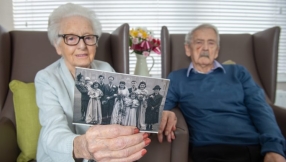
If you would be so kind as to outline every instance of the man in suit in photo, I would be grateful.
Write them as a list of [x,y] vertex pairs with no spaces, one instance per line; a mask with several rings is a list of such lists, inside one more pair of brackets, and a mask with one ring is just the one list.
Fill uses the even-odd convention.
[[134,79],[131,83],[132,87],[130,88],[128,88],[129,93],[134,92],[137,90],[136,85],[136,81]]
[[99,82],[99,86],[98,87],[103,93],[103,97],[100,98],[102,113],[102,125],[109,124],[108,121],[107,112],[108,114],[108,108],[106,102],[107,104],[105,97],[104,99],[105,94],[105,90],[106,84],[104,84],[104,79],[106,78],[102,75],[99,75],[98,78]]
[[159,85],[157,85],[153,88],[154,92],[155,93],[150,94],[148,97],[147,101],[147,105],[145,117],[145,122],[147,125],[146,130],[152,130],[153,124],[158,123],[159,119],[159,113],[161,104],[163,97],[159,92],[161,89]]
[[103,75],[99,75],[98,77],[99,83],[99,87],[98,87],[104,94],[105,88],[104,80],[105,78]]
[[[107,115],[105,117],[107,117],[107,124],[111,123],[110,122],[113,109],[114,104],[114,100],[117,95],[118,91],[118,87],[117,86],[113,84],[114,78],[113,76],[110,76],[108,77],[109,83],[105,85],[104,99],[106,103],[104,103],[106,107],[107,111]],[[104,118],[104,116],[102,117]]]
[[78,89],[81,94],[81,120],[84,121],[86,116],[86,112],[89,100],[90,100],[90,98],[88,94],[88,89],[86,85],[89,81],[90,83],[90,78],[88,77],[87,76],[84,80],[84,76],[81,74],[80,73],[77,77],[78,81],[76,84],[76,88]]

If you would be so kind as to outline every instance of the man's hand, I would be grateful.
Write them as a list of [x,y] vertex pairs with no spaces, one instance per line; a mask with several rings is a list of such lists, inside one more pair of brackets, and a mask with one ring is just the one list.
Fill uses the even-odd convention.
[[158,139],[160,143],[161,141],[162,143],[164,134],[167,138],[167,141],[170,142],[173,140],[171,139],[175,139],[175,135],[174,132],[176,129],[177,118],[174,112],[170,111],[163,111],[160,125],[158,135]]
[[267,152],[264,158],[264,162],[286,162],[285,158],[281,155],[277,153],[271,152],[268,153]]

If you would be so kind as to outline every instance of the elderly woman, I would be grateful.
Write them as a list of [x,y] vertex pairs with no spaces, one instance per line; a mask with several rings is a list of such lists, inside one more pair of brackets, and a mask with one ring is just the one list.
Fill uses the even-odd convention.
[[140,133],[136,127],[115,125],[97,125],[89,127],[80,125],[72,125],[75,79],[75,67],[79,67],[97,69],[107,71],[115,71],[108,63],[100,61],[94,60],[98,39],[101,33],[101,25],[94,13],[86,8],[73,4],[69,3],[59,7],[53,11],[49,18],[48,29],[48,36],[57,53],[62,57],[51,65],[38,72],[35,79],[37,104],[39,108],[39,119],[42,127],[39,138],[37,153],[37,161],[44,162],[56,161],[59,162],[70,162],[79,159],[93,159],[98,162],[103,161],[135,161],[141,158],[147,152],[145,148],[151,141],[148,137],[148,134]]

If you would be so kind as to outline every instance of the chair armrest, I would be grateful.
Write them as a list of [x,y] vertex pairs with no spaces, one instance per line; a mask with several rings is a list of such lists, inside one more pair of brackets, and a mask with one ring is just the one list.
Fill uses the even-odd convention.
[[271,108],[272,107],[274,114],[276,118],[277,123],[281,131],[283,136],[284,136],[285,139],[286,137],[286,125],[285,127],[286,121],[286,109],[275,105],[271,103],[270,104]]
[[175,108],[171,110],[176,114],[177,118],[177,124],[175,134],[176,138],[172,143],[172,161],[174,162],[176,161],[185,162],[189,161],[188,160],[189,149],[188,151],[189,144],[189,134],[188,127],[185,121],[185,119],[181,112],[179,108]]
[[0,161],[16,161],[17,158],[20,152],[19,147],[18,149],[17,141],[16,130],[11,120],[5,117],[2,117],[0,121]]
[[181,112],[178,108],[171,110],[176,114],[177,118],[177,125],[175,133],[176,139],[174,140],[170,143],[165,139],[162,143],[159,143],[157,138],[157,134],[150,134],[149,138],[150,138],[152,142],[151,143],[150,145],[146,147],[147,151],[147,153],[144,157],[138,161],[141,162],[148,162],[152,161],[161,162],[188,162],[188,146],[189,144],[188,139],[189,139],[187,126],[183,116]]

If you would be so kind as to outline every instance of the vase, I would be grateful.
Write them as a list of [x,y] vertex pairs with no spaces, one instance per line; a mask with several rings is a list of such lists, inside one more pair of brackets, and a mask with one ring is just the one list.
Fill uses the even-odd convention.
[[153,57],[152,56],[148,56],[151,57],[153,62],[152,63],[152,67],[151,65],[150,69],[148,69],[146,57],[142,55],[138,54],[136,54],[136,59],[137,57],[135,69],[134,73],[135,75],[146,76],[150,77],[149,71],[150,72],[154,65],[154,61],[155,62]]

